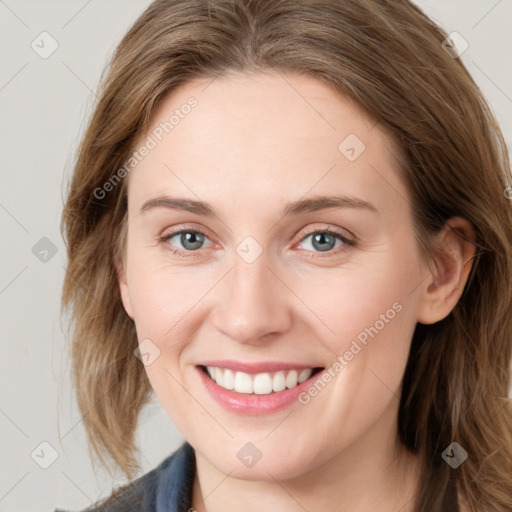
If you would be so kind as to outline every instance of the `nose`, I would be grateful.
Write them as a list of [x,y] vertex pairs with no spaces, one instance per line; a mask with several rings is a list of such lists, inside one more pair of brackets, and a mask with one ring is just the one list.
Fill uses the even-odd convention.
[[223,291],[213,316],[213,324],[217,329],[237,342],[247,344],[261,344],[261,338],[267,335],[286,332],[290,328],[292,321],[291,309],[289,304],[290,294],[281,279],[277,277],[275,272],[268,267],[268,262],[263,253],[255,262],[248,263],[235,254],[234,267],[229,274],[223,281]]

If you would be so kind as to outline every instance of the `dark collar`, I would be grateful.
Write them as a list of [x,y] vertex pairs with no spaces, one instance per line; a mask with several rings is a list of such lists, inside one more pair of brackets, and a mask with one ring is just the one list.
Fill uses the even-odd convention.
[[[178,449],[160,463],[157,467],[128,484],[115,490],[108,498],[99,502],[84,510],[83,512],[188,512],[191,507],[191,502],[195,470],[195,452],[191,445],[185,441]],[[61,509],[56,509],[55,512],[67,512]]]
[[187,512],[191,506],[192,491],[195,474],[196,463],[194,450],[190,444],[185,441],[183,445],[175,452],[161,463],[156,469],[159,473],[156,489],[156,501],[155,512]]

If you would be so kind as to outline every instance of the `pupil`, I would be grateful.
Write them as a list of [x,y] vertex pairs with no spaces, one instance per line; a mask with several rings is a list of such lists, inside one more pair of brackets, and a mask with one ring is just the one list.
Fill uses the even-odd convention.
[[[186,233],[182,233],[181,238],[181,242],[183,246],[184,247],[190,250],[197,249],[201,246],[202,242],[201,237],[203,236],[198,233],[193,233],[190,232]],[[192,246],[189,245],[191,242]]]
[[[333,248],[335,242],[334,237],[328,234],[322,233],[317,233],[313,238],[313,246],[319,250],[321,251],[325,251]],[[317,241],[320,244],[325,244],[326,242],[325,241],[327,237],[327,239],[331,238],[330,242],[331,243],[327,242],[327,246],[326,248],[325,245],[316,246]]]

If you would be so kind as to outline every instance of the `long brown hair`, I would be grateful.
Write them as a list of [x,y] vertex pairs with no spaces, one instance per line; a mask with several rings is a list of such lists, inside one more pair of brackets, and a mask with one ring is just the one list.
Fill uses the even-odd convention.
[[[433,325],[417,325],[404,378],[399,412],[398,440],[419,457],[422,467],[415,512],[439,511],[445,495],[455,485],[470,510],[504,512],[512,510],[512,412],[508,396],[512,351],[512,214],[510,162],[502,134],[482,94],[461,61],[442,49],[447,34],[408,0],[157,0],[148,7],[122,40],[111,59],[99,91],[99,99],[80,146],[62,218],[62,229],[68,249],[69,265],[63,288],[62,309],[70,309],[74,328],[72,350],[73,369],[78,401],[92,451],[103,463],[120,467],[130,479],[138,468],[134,438],[139,410],[149,399],[151,389],[142,364],[132,353],[137,346],[134,324],[122,306],[115,268],[123,254],[126,223],[126,180],[119,173],[164,95],[194,77],[217,77],[229,70],[245,71],[270,69],[308,74],[328,84],[353,101],[388,132],[399,148],[400,172],[409,189],[418,242],[427,256],[432,255],[429,241],[451,216],[466,218],[475,229],[477,250],[465,292],[449,316]],[[455,440],[470,454],[467,460],[455,470],[445,463],[440,454]],[[105,193],[105,184],[115,176],[119,180]]]

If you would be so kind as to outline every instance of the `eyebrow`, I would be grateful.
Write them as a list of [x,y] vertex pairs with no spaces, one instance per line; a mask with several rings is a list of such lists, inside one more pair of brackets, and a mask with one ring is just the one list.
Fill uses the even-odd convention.
[[[282,213],[282,217],[317,211],[332,208],[347,208],[364,209],[379,214],[377,208],[372,204],[359,198],[346,196],[331,196],[318,196],[311,198],[297,200],[286,205]],[[140,214],[155,208],[165,208],[185,211],[207,217],[212,217],[216,216],[215,212],[212,206],[207,202],[183,198],[174,198],[165,196],[161,196],[146,201],[142,206],[139,213]]]

